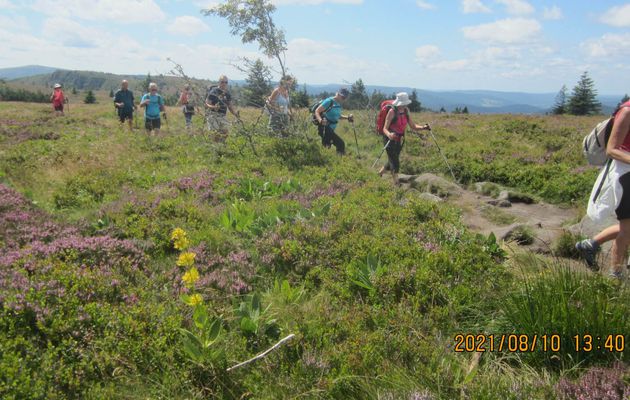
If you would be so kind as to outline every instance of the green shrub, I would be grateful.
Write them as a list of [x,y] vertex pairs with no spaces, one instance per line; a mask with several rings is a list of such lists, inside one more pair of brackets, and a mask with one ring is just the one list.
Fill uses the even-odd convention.
[[315,141],[306,140],[303,138],[290,138],[274,140],[269,150],[269,155],[275,158],[278,163],[285,165],[292,170],[298,170],[308,166],[317,166],[322,167],[330,164],[330,157],[325,154],[321,145]]

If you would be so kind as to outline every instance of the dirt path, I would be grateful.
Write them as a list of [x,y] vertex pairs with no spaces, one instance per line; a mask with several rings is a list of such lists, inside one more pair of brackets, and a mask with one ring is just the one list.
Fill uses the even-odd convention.
[[417,175],[401,175],[400,179],[403,187],[437,195],[432,198],[436,201],[445,201],[462,209],[464,223],[471,229],[488,236],[492,231],[498,239],[507,239],[519,237],[519,232],[526,231],[529,237],[533,237],[533,243],[520,245],[533,251],[543,253],[550,253],[554,243],[568,225],[576,220],[577,214],[574,210],[540,202],[528,204],[523,202],[529,200],[520,196],[512,196],[508,191],[504,191],[498,198],[488,196],[476,191],[471,191],[435,175],[429,174]]

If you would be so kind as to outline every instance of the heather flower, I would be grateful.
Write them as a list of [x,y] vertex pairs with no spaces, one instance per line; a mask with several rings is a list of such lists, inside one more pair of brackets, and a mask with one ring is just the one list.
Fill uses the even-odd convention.
[[196,254],[191,252],[185,252],[180,254],[177,261],[176,260],[176,265],[182,267],[190,267],[194,264],[195,260]]
[[191,287],[193,287],[195,283],[199,280],[199,274],[196,268],[193,267],[185,273],[182,278],[182,280],[186,286]]

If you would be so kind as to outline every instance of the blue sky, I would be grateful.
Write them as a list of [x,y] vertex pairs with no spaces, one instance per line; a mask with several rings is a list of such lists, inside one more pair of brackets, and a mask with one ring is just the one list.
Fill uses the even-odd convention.
[[[353,82],[361,77],[366,84],[410,87],[433,90],[480,89],[531,92],[556,92],[565,84],[571,90],[583,71],[588,71],[601,95],[630,93],[630,2],[606,0],[593,1],[543,0],[272,0],[277,7],[274,19],[277,25],[285,30],[288,47],[285,64],[300,82],[314,84]],[[243,45],[239,38],[230,36],[228,23],[218,17],[203,17],[198,10],[220,3],[207,0],[0,0],[0,68],[32,64],[118,73],[166,73],[170,70],[169,57],[180,63],[191,76],[215,79],[223,73],[237,80],[244,76],[231,65],[241,57],[262,58],[274,67],[274,60],[265,60],[254,44]]]

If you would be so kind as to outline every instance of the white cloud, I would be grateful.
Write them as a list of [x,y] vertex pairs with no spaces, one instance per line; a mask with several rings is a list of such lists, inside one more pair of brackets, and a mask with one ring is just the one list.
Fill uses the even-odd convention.
[[549,20],[559,20],[563,18],[563,13],[561,9],[557,6],[554,6],[550,8],[544,6],[543,14],[543,18]]
[[462,10],[465,14],[476,13],[490,13],[491,9],[484,5],[481,0],[462,0],[461,4]]
[[512,44],[527,43],[533,41],[538,35],[541,30],[541,25],[535,19],[513,18],[508,18],[491,23],[461,28],[465,37],[469,39],[485,43],[495,43]]
[[525,15],[533,13],[535,10],[531,4],[524,0],[494,0],[498,3],[503,4],[506,8],[506,13],[513,15]]
[[8,0],[0,0],[0,9],[5,10],[9,9],[13,9],[18,8]]
[[422,45],[424,46],[417,47],[415,51],[416,57],[416,61],[421,64],[425,65],[440,56],[440,50],[438,46],[432,45]]
[[176,35],[191,36],[195,36],[210,29],[201,19],[191,16],[179,16],[165,29],[169,32]]
[[123,23],[135,23],[144,22],[149,23],[158,22],[164,20],[166,16],[159,6],[152,0],[43,0],[36,0],[32,7],[33,10],[52,16],[70,18],[74,17],[90,21],[111,20]]
[[586,53],[590,57],[594,59],[603,58],[602,62],[609,62],[608,58],[621,58],[630,56],[630,33],[626,33],[622,34],[605,34],[600,38],[586,41],[580,44],[580,46]]
[[363,4],[363,0],[270,0],[273,4],[278,6],[287,5],[320,5],[326,3],[337,4],[341,4],[358,5]]
[[381,81],[383,77],[391,77],[393,67],[381,61],[368,61],[352,55],[344,46],[334,43],[303,38],[297,38],[288,43],[287,59],[290,63],[291,73],[295,75],[300,79],[304,79],[311,83],[324,83],[339,82],[343,80],[354,81],[360,77],[365,82]]
[[434,5],[427,2],[423,0],[417,0],[417,2],[416,3],[419,8],[426,10],[431,10],[436,8]]
[[617,27],[630,27],[630,4],[625,4],[627,5],[613,7],[607,11],[601,16],[599,20],[603,23],[609,25]]

